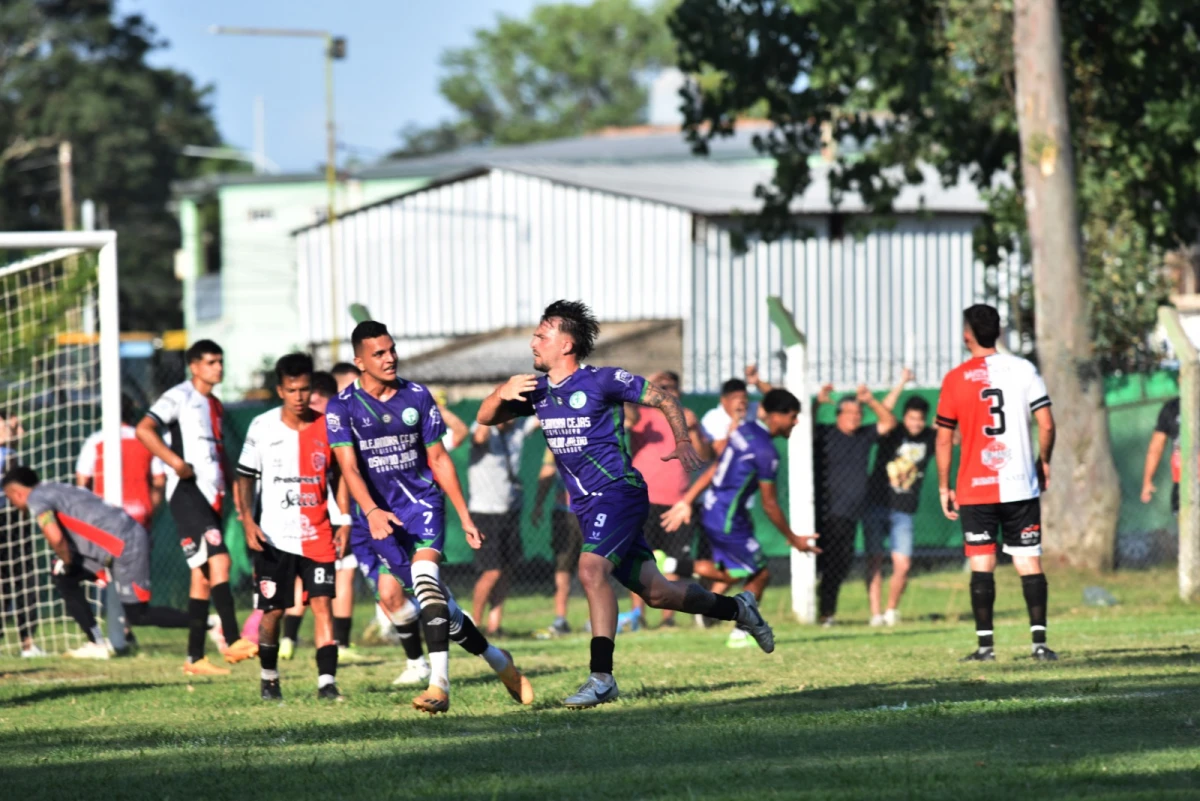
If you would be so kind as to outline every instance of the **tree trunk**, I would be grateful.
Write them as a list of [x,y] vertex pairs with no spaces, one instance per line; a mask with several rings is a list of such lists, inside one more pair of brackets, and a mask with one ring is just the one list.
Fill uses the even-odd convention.
[[1014,48],[1024,201],[1032,252],[1039,364],[1052,399],[1059,440],[1053,456],[1051,484],[1043,499],[1043,540],[1048,562],[1100,570],[1112,569],[1121,491],[1111,453],[1103,384],[1094,359],[1087,306],[1062,55],[1060,19],[1056,0],[1015,0]]

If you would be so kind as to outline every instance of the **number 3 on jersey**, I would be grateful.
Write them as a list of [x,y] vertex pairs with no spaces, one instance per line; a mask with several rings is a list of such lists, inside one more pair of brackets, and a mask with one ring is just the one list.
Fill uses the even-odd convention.
[[1003,435],[1006,431],[1006,420],[1004,410],[1004,395],[1002,390],[997,388],[988,388],[981,391],[981,400],[991,400],[989,411],[993,418],[994,426],[984,426],[983,431],[989,437],[995,437]]

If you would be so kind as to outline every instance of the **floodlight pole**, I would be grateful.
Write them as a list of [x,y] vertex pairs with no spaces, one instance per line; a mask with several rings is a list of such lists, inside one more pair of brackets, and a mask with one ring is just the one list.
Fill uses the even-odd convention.
[[[788,519],[793,531],[802,537],[816,531],[813,462],[813,411],[808,389],[807,343],[804,334],[796,327],[793,317],[778,297],[768,297],[767,302],[769,317],[780,333],[786,356],[786,374],[785,387],[801,401],[801,409],[797,423],[788,440],[789,512]],[[816,592],[816,554],[790,548],[790,561],[792,580],[792,609],[797,621],[804,623],[814,623],[817,619]]]

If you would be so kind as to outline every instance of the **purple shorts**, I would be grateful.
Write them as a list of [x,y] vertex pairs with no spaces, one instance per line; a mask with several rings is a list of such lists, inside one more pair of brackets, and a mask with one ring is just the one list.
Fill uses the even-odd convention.
[[654,555],[645,538],[643,531],[649,511],[649,500],[645,489],[630,487],[628,492],[619,487],[589,497],[573,505],[572,510],[577,516],[583,537],[582,553],[594,553],[607,559],[615,565],[613,576],[622,584],[634,592],[640,592],[642,588],[639,578],[643,564],[648,561],[654,563]]
[[351,530],[350,547],[359,564],[359,570],[377,589],[380,572],[394,576],[406,589],[412,589],[411,568],[411,560],[394,535],[382,540],[374,540],[365,526],[356,521]]
[[754,535],[753,526],[747,515],[737,514],[730,516],[721,512],[718,506],[704,512],[701,518],[701,526],[712,552],[712,561],[718,565],[735,578],[745,578],[756,574],[766,567],[766,557]]

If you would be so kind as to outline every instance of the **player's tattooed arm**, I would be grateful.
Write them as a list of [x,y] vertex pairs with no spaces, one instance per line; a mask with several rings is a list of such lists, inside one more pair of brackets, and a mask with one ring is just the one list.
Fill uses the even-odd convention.
[[639,405],[658,408],[663,414],[672,430],[676,443],[676,451],[663,458],[663,462],[678,458],[686,471],[693,472],[703,467],[703,463],[692,444],[686,417],[682,406],[674,396],[657,388],[652,384],[647,384]]

